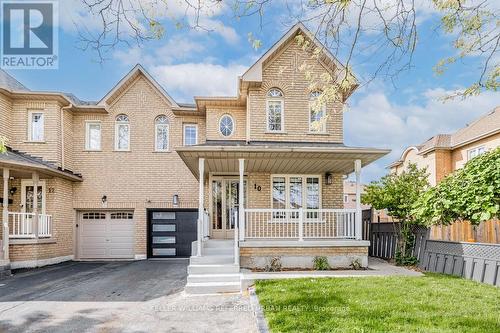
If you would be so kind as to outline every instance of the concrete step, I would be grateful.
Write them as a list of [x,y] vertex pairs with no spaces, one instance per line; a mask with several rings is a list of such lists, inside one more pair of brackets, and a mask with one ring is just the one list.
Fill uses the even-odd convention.
[[208,240],[204,242],[203,243],[204,248],[233,248],[234,246],[234,240]]
[[204,294],[227,293],[239,293],[241,290],[241,285],[239,281],[237,282],[224,282],[202,283],[187,283],[185,288],[185,292],[189,294]]
[[210,255],[206,256],[194,256],[190,257],[190,264],[194,265],[207,264],[230,264],[234,263],[234,257],[231,255]]
[[234,273],[235,274],[231,273],[232,274],[190,274],[187,279],[187,283],[206,283],[227,282],[239,282],[240,280],[240,274]]
[[234,274],[240,272],[240,266],[232,264],[228,265],[229,264],[223,265],[219,264],[201,265],[197,264],[197,265],[192,264],[188,266],[188,275],[197,274]]
[[233,255],[234,253],[234,248],[232,247],[225,248],[221,247],[211,247],[207,248],[204,248],[202,251],[202,255]]

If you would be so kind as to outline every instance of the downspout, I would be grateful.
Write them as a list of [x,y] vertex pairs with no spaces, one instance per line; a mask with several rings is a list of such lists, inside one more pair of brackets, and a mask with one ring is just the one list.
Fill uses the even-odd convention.
[[68,110],[74,106],[71,102],[68,106],[61,107],[60,117],[61,137],[61,169],[65,171],[65,150],[64,131],[64,110]]

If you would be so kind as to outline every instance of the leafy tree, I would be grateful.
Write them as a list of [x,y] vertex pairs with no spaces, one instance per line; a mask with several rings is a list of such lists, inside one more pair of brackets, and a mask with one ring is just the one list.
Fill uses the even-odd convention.
[[413,212],[418,219],[424,221],[428,224],[441,224],[448,225],[457,221],[470,221],[474,226],[482,222],[500,216],[500,147],[476,157],[466,163],[464,167],[447,176],[436,186],[431,188],[417,200]]
[[6,143],[7,139],[5,137],[1,136],[0,137],[0,153],[5,153],[7,149],[6,148]]
[[[163,38],[167,33],[166,26],[172,25],[177,29],[189,29],[209,32],[216,29],[222,19],[229,23],[232,19],[238,21],[250,17],[257,17],[260,28],[265,24],[268,13],[280,11],[280,21],[288,25],[300,21],[312,28],[315,35],[346,67],[341,80],[350,81],[350,69],[354,61],[363,65],[369,63],[373,66],[360,83],[365,84],[378,77],[392,81],[400,72],[411,69],[414,53],[419,41],[419,28],[417,21],[432,8],[441,19],[436,31],[440,31],[449,38],[452,49],[450,56],[439,61],[434,68],[436,74],[441,74],[454,64],[471,57],[479,64],[468,70],[475,73],[467,87],[447,97],[476,95],[484,91],[497,91],[500,86],[500,67],[498,60],[500,37],[499,10],[495,0],[311,0],[304,1],[288,0],[116,0],[81,0],[84,8],[97,19],[86,26],[84,22],[77,24],[81,49],[95,51],[102,62],[119,45],[129,46],[133,44],[140,45],[147,41]],[[258,48],[263,44],[254,33],[249,33],[248,39],[254,48]],[[334,95],[327,98],[338,98],[335,88]],[[98,25],[97,32],[92,25]]]
[[378,181],[372,182],[365,188],[365,192],[361,199],[364,204],[369,204],[376,209],[386,209],[389,215],[397,219],[400,223],[400,234],[398,247],[396,253],[396,263],[399,265],[410,265],[414,264],[418,261],[412,254],[415,238],[412,231],[414,225],[421,224],[421,220],[416,217],[413,212],[414,204],[422,195],[429,186],[428,179],[428,175],[426,169],[418,169],[415,164],[409,164],[406,170],[399,174],[392,173],[383,177]]

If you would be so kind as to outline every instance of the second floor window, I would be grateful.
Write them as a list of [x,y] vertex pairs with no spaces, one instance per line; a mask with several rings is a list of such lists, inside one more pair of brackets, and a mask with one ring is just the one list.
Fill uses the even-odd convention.
[[101,123],[99,122],[87,122],[86,125],[86,142],[85,149],[88,150],[100,150],[101,148]]
[[156,118],[155,123],[155,151],[169,151],[169,123],[168,119],[165,115],[161,115]]
[[29,129],[28,131],[29,141],[44,141],[44,114],[40,112],[30,112],[29,115]]
[[219,130],[221,134],[225,137],[228,137],[232,135],[234,130],[234,121],[232,117],[231,116],[226,114],[227,115],[222,116],[219,122]]
[[130,125],[128,116],[121,114],[116,117],[115,130],[115,150],[122,151],[128,151],[130,148]]
[[185,124],[184,127],[184,145],[196,145],[197,143],[197,125],[195,124]]
[[281,90],[273,88],[268,91],[267,95],[266,106],[267,130],[270,132],[280,132],[284,130],[283,117],[283,111],[284,105],[283,94]]
[[322,93],[319,91],[315,91],[310,93],[309,100],[309,131],[315,133],[322,133],[326,132],[326,105],[320,102],[319,99]]
[[468,150],[468,160],[470,160],[486,152],[484,146],[483,146]]

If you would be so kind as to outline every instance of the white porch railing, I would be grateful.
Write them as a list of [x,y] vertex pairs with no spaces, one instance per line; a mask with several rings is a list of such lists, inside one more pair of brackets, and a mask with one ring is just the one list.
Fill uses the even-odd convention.
[[249,209],[245,209],[245,238],[272,239],[352,239],[356,239],[355,217],[356,209]]
[[53,226],[52,215],[42,214],[38,214],[38,228],[35,228],[35,214],[29,213],[9,212],[9,238],[48,238],[52,236],[52,228]]

